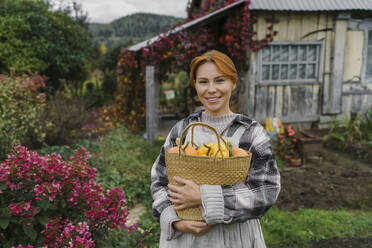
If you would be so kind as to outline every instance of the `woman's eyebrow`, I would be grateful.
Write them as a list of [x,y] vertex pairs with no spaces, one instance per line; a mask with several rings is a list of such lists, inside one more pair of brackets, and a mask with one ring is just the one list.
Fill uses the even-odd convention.
[[[224,75],[219,75],[215,77],[214,78],[214,79],[223,78],[224,78]],[[199,77],[195,79],[199,80],[203,79],[208,80],[208,78],[206,77]]]

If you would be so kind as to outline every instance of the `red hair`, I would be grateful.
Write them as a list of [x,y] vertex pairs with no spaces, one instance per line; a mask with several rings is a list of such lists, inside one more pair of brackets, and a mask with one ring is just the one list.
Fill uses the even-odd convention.
[[190,84],[195,87],[196,73],[199,67],[203,64],[207,62],[211,62],[215,64],[219,72],[223,75],[227,77],[232,80],[233,83],[236,84],[238,80],[238,76],[236,68],[232,60],[225,54],[216,50],[211,50],[199,56],[194,58],[191,63],[190,78]]

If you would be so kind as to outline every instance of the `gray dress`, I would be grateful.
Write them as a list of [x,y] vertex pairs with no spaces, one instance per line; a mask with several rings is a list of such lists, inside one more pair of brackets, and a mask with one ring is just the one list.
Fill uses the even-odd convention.
[[179,248],[188,247],[192,248],[196,247],[231,248],[262,248],[266,247],[263,237],[259,221],[258,219],[253,219],[242,223],[218,224],[215,225],[204,234],[200,236],[188,233],[183,233],[178,237],[174,239],[167,241],[166,239],[166,235],[161,234],[160,239],[160,248],[168,248],[175,247]]

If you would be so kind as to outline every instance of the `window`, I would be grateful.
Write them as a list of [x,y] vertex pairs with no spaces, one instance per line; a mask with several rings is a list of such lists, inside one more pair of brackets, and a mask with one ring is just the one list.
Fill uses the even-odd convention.
[[261,54],[259,59],[261,64],[259,74],[259,81],[262,83],[269,82],[273,83],[302,82],[309,82],[313,83],[318,82],[319,71],[320,51],[321,43],[317,43],[303,43],[271,44],[265,48],[260,52]]
[[367,57],[366,62],[367,60],[366,71],[366,76],[368,79],[372,78],[372,30],[368,30],[368,34],[367,49]]

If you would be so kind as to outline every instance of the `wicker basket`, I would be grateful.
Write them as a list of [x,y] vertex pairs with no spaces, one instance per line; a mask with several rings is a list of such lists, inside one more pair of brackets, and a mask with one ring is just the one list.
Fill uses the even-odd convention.
[[[174,185],[178,185],[172,177],[177,176],[190,180],[199,185],[205,184],[214,185],[232,185],[246,181],[248,174],[252,154],[248,151],[248,156],[242,157],[237,157],[223,158],[223,155],[221,151],[222,158],[215,157],[219,153],[218,151],[214,157],[181,155],[181,144],[179,144],[179,153],[165,153],[165,160],[168,177],[169,182]],[[200,207],[195,208],[190,208],[178,211],[177,212],[179,218],[187,220],[203,220]],[[220,136],[214,128],[204,123],[199,122],[195,122],[188,125],[183,131],[180,140],[182,141],[188,129],[192,126],[191,141],[192,145],[196,146],[193,141],[194,131],[194,126],[204,126],[212,130],[216,135],[220,152],[220,142],[224,142],[226,144],[225,140]]]

